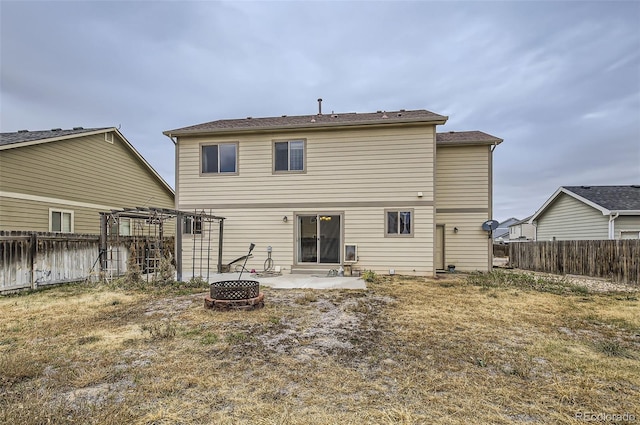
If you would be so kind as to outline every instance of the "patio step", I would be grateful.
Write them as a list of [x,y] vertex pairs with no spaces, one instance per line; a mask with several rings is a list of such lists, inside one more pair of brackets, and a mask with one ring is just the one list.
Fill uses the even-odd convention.
[[330,267],[306,266],[291,266],[291,274],[304,274],[309,275],[311,274],[320,276],[324,276],[328,275],[331,270],[337,270],[339,266],[337,266],[334,268]]

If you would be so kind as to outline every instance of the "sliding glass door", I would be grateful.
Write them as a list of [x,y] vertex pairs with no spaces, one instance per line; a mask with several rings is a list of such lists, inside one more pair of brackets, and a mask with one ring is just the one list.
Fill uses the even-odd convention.
[[314,215],[298,215],[298,251],[297,255],[298,263],[313,264],[340,264],[341,242],[341,215],[319,214]]

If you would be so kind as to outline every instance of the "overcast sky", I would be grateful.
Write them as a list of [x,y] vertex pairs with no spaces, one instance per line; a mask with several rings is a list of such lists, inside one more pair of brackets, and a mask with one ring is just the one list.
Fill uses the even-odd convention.
[[317,97],[323,97],[323,112],[372,112],[377,110],[426,109],[450,117],[437,131],[481,130],[505,140],[494,152],[494,219],[523,218],[535,212],[560,185],[640,184],[640,2],[425,2],[189,2],[1,1],[0,6],[0,131],[120,126],[123,134],[173,187],[174,183],[173,144],[161,131],[219,119],[317,113]]

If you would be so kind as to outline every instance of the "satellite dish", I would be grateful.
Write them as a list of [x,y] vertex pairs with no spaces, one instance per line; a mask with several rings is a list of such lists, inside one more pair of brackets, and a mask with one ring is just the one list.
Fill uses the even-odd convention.
[[486,231],[492,231],[499,227],[499,222],[495,220],[487,220],[489,221],[485,221],[482,225],[482,229]]

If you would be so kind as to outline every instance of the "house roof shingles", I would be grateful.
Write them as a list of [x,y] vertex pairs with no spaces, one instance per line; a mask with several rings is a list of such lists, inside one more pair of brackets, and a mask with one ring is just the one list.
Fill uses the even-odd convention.
[[241,131],[298,128],[304,128],[325,127],[345,125],[385,124],[411,122],[439,122],[443,123],[449,118],[426,110],[400,110],[398,111],[380,111],[373,113],[337,113],[308,115],[255,118],[231,119],[219,120],[171,130],[165,131],[164,135],[173,135],[222,132],[223,131]]
[[458,144],[467,143],[482,143],[499,144],[504,140],[480,131],[467,131],[455,132],[451,131],[447,132],[437,133],[436,140],[439,143],[454,143]]
[[16,132],[0,133],[0,146],[22,143],[61,137],[109,129],[111,127],[106,127],[104,128],[78,128],[67,130],[60,129],[39,131],[22,131]]
[[640,185],[626,185],[624,186],[563,186],[563,188],[602,207],[612,211],[640,211]]

